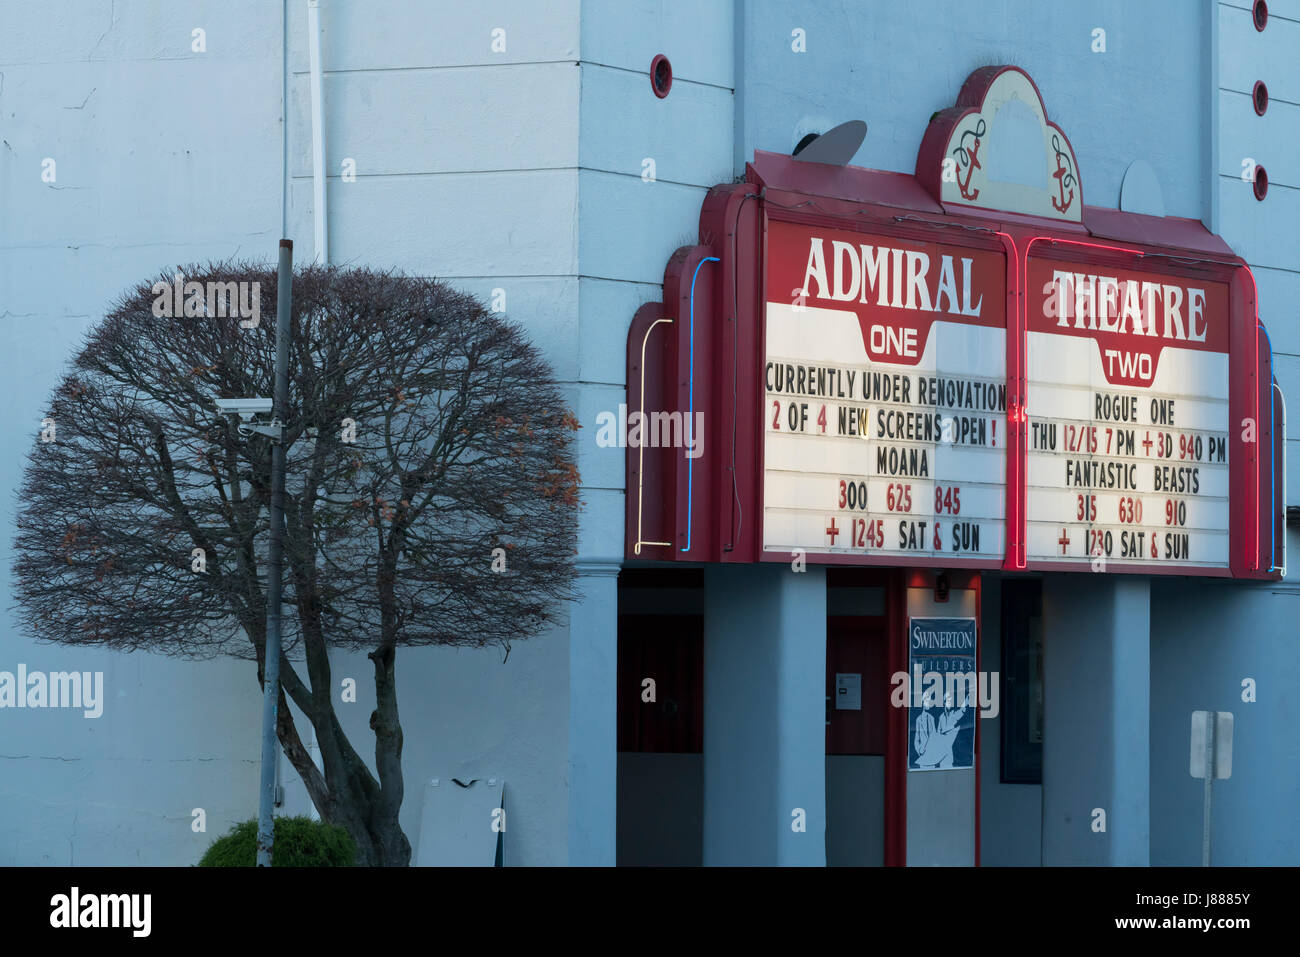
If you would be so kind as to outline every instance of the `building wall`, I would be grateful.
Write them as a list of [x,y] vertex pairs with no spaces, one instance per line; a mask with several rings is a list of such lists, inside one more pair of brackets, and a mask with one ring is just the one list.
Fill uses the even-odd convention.
[[877,755],[844,755],[828,754],[825,759],[826,823],[825,853],[827,866],[883,866],[885,855],[885,757]]
[[[1300,68],[1294,53],[1300,46],[1300,1],[1284,0],[1269,3],[1269,18],[1264,32],[1255,30],[1248,1],[1216,2],[1211,4],[1217,30],[1210,104],[1215,126],[1211,156],[1214,166],[1215,204],[1209,224],[1251,265],[1258,287],[1259,309],[1274,351],[1276,377],[1293,405],[1300,400],[1300,331],[1293,319],[1296,303],[1300,301],[1300,242],[1294,225],[1300,217]],[[1270,188],[1264,200],[1257,201],[1248,177],[1251,160],[1265,167]],[[1300,413],[1292,412],[1286,427],[1288,459],[1294,461],[1300,446]],[[1264,81],[1269,92],[1269,104],[1262,118],[1253,109],[1251,95],[1256,81]],[[1290,468],[1287,475],[1287,501],[1300,503],[1300,469]]]
[[[1192,710],[1226,710],[1235,713],[1233,778],[1215,785],[1214,864],[1293,864],[1300,859],[1300,824],[1282,810],[1300,800],[1300,773],[1280,755],[1289,751],[1281,715],[1294,696],[1291,689],[1300,664],[1294,639],[1300,589],[1296,586],[1298,537],[1293,528],[1288,535],[1288,575],[1283,583],[1256,585],[1153,580],[1151,606],[1151,864],[1199,864],[1203,784],[1188,773],[1190,718]],[[1209,77],[1214,204],[1206,223],[1250,263],[1258,288],[1260,314],[1272,343],[1276,377],[1293,406],[1300,393],[1300,330],[1292,319],[1300,293],[1300,241],[1294,228],[1300,209],[1300,71],[1293,53],[1300,48],[1300,3],[1290,0],[1271,1],[1265,31],[1255,30],[1248,1],[1209,3],[1215,29],[1207,48],[1214,73]],[[1294,412],[1286,423],[1286,499],[1292,506],[1300,501],[1300,473],[1294,465],[1300,432]],[[1250,159],[1266,168],[1270,186],[1262,203],[1242,175]],[[1262,118],[1253,109],[1251,95],[1256,79],[1267,83],[1270,101]],[[1242,701],[1242,682],[1249,677],[1260,683],[1255,703]]]
[[[731,0],[693,4],[638,0],[582,0],[578,155],[578,337],[573,357],[580,386],[576,390],[584,508],[580,551],[587,560],[616,569],[623,555],[624,449],[596,445],[598,415],[616,412],[626,398],[626,340],[633,314],[643,303],[661,300],[664,264],[678,247],[697,243],[699,210],[709,187],[731,179],[733,85]],[[597,863],[615,863],[615,843],[626,860],[678,862],[700,857],[699,806],[691,807],[704,771],[696,755],[624,755],[610,792],[601,769],[596,805],[581,808],[581,824],[593,840],[612,844]],[[615,698],[574,694],[575,719],[570,722],[570,753],[600,764],[614,760]],[[615,673],[583,668],[586,659],[601,669],[600,648],[616,640],[616,608],[608,607],[586,641],[571,643],[571,660],[592,686],[608,680],[612,695]],[[646,817],[641,810],[653,794],[689,816],[652,852],[646,846],[655,836],[616,821],[616,807],[634,822]],[[669,57],[674,77],[668,97],[657,98],[648,79],[652,59],[661,52]],[[640,783],[650,766],[664,774],[653,788]]]
[[1153,804],[1149,786],[1150,732],[1150,607],[1148,579],[1138,576],[1051,574],[1043,581],[1044,691],[1042,863],[1048,865],[1095,865],[1144,866],[1150,864],[1150,825],[1161,810]]
[[[1198,865],[1202,859],[1203,782],[1190,776],[1190,723],[1192,710],[1230,711],[1234,716],[1232,776],[1213,785],[1213,865],[1295,865],[1300,859],[1300,829],[1291,810],[1300,804],[1300,776],[1289,726],[1300,676],[1296,621],[1300,616],[1300,592],[1292,575],[1285,583],[1253,585],[1201,584],[1192,589],[1175,582],[1153,581],[1151,592],[1151,865]],[[1300,545],[1300,534],[1291,531],[1289,544],[1293,556]],[[1254,684],[1254,702],[1244,701],[1247,680]]]
[[[34,441],[44,400],[80,335],[127,284],[177,262],[236,256],[271,259],[281,232],[281,5],[261,2],[171,4],[141,0],[84,1],[60,9],[8,9],[0,50],[0,106],[10,118],[0,159],[1,297],[8,321],[0,377],[15,414],[5,417],[4,448],[24,449]],[[579,4],[498,3],[486,8],[392,0],[362,5],[326,1],[322,17],[330,260],[439,276],[485,299],[504,289],[508,315],[521,322],[552,363],[576,406],[580,394],[577,249]],[[33,644],[6,624],[0,632],[0,668],[105,670],[108,705],[98,722],[56,712],[0,712],[0,863],[192,863],[216,832],[255,813],[261,700],[251,663],[180,664],[146,655],[89,654]],[[567,618],[560,627],[517,646],[504,665],[498,653],[428,649],[403,652],[398,685],[406,733],[404,827],[415,844],[425,778],[487,772],[507,781],[507,856],[515,864],[566,862],[568,663]],[[299,263],[313,255],[310,126],[305,4],[290,3],[288,222]],[[357,677],[359,701],[339,708],[358,752],[371,755],[369,662],[339,655],[334,677]],[[304,812],[310,805],[286,762],[286,812]],[[0,467],[7,516],[22,463],[12,455]],[[208,809],[208,834],[189,831],[193,807]],[[57,184],[41,184],[41,158],[57,159]],[[191,52],[191,29],[206,29],[207,53]],[[505,29],[505,51],[492,51],[492,29]],[[342,180],[344,158],[355,160],[356,182]]]
[[824,866],[826,862],[826,819],[825,702],[827,593],[825,567],[811,566],[800,574],[779,563],[751,567],[718,564],[705,567],[704,634],[703,863],[709,866]]
[[[570,402],[578,406],[583,393],[578,278],[579,3],[571,0],[539,6],[518,0],[481,6],[389,0],[365,4],[326,2],[321,4],[323,87],[328,182],[329,258],[332,263],[398,268],[413,274],[438,277],[490,304],[503,294],[506,316],[519,323],[548,359]],[[511,865],[554,865],[567,863],[569,641],[567,609],[561,609],[557,626],[539,636],[522,635],[504,660],[501,651],[424,648],[398,651],[399,704],[405,734],[403,828],[414,847],[419,841],[425,786],[432,778],[497,778],[505,781],[505,855]],[[306,4],[291,3],[290,98],[291,231],[305,260],[312,250],[312,167]],[[357,751],[373,761],[373,737],[367,724],[374,702],[372,667],[362,654],[332,654],[339,715]],[[310,804],[295,773],[285,765],[290,810],[306,811]],[[348,675],[357,680],[357,703],[340,704],[338,682]],[[342,163],[354,159],[356,180],[344,181]]]
[[[1273,0],[1267,30],[1253,30],[1247,2],[1043,4],[1025,0],[832,5],[805,0],[567,0],[481,4],[322,0],[330,260],[436,275],[489,301],[497,292],[549,358],[579,416],[584,501],[579,550],[586,567],[613,566],[622,556],[623,452],[595,445],[596,415],[623,402],[625,332],[638,305],[660,298],[663,265],[676,247],[695,243],[699,206],[709,186],[737,176],[755,149],[789,151],[802,133],[858,117],[870,125],[856,165],[911,172],[927,117],[953,103],[963,79],[978,66],[1013,61],[1037,79],[1051,118],[1072,136],[1088,203],[1114,208],[1128,164],[1142,158],[1158,172],[1167,214],[1204,219],[1253,264],[1284,389],[1300,395],[1300,334],[1288,318],[1300,291],[1295,229],[1300,149],[1300,1]],[[7,348],[0,351],[0,392],[8,401],[0,448],[25,449],[34,441],[45,399],[81,335],[125,286],[169,264],[238,255],[270,259],[281,230],[281,4],[254,1],[81,0],[54,7],[9,5],[0,37],[0,114],[7,118],[0,159],[0,292]],[[259,701],[252,665],[87,653],[34,644],[0,621],[0,668],[105,670],[107,706],[97,721],[52,711],[0,711],[0,863],[191,863],[214,833],[255,810]],[[400,674],[408,785],[403,821],[414,844],[425,778],[466,774],[504,777],[511,812],[506,855],[513,864],[556,864],[570,860],[572,755],[601,751],[611,732],[599,719],[615,609],[608,601],[584,614],[582,640],[571,642],[567,622],[519,644],[504,663],[490,651],[419,650],[403,653]],[[1284,587],[1224,588],[1221,610],[1191,615],[1208,594],[1199,583],[1160,582],[1152,594],[1152,805],[1183,806],[1155,769],[1184,727],[1191,702],[1223,693],[1218,668],[1265,675],[1295,654],[1247,622],[1286,624],[1294,594]],[[312,196],[305,4],[290,1],[288,222],[299,262],[312,255]],[[984,732],[985,855],[1025,798],[989,784],[994,722]],[[335,677],[357,676],[361,699],[341,712],[359,750],[368,754],[368,661],[338,655]],[[1152,825],[1152,859],[1171,857],[1188,823],[1181,809]],[[21,461],[13,454],[0,463],[0,517],[10,530]],[[667,99],[653,97],[646,72],[655,53],[671,57],[675,81]],[[1247,155],[1267,167],[1272,187],[1262,204],[1239,179]],[[607,800],[582,840],[614,842],[613,804]],[[1273,101],[1262,119],[1247,99],[1255,77],[1267,81]],[[1231,835],[1252,859],[1272,854],[1251,831]],[[300,785],[286,769],[287,810],[306,810]],[[1270,792],[1294,799],[1294,778],[1274,774]],[[188,828],[192,808],[208,810],[207,835]],[[1295,834],[1285,833],[1276,859],[1295,861]],[[40,182],[43,158],[57,160],[57,183]],[[1288,422],[1288,452],[1300,444],[1300,413]],[[191,51],[193,29],[206,30],[207,52]],[[1287,475],[1290,498],[1300,491],[1300,468]],[[355,160],[355,183],[341,178],[344,159]],[[505,50],[493,50],[493,29],[504,29]],[[807,52],[791,49],[798,29]]]
[[[1032,0],[995,0],[979,4],[926,0],[903,4],[838,4],[745,0],[743,29],[745,42],[737,123],[737,166],[756,149],[791,152],[805,123],[821,118],[825,127],[852,119],[864,120],[870,129],[854,165],[912,173],[927,120],[933,112],[952,106],[967,75],[980,66],[1013,62],[1036,80],[1051,119],[1066,131],[1078,156],[1085,203],[1116,208],[1124,171],[1133,160],[1146,159],[1160,174],[1168,214],[1202,218],[1207,198],[1203,183],[1207,171],[1204,63],[1205,14],[1180,0],[1134,4],[1113,0],[1084,4],[1037,3]],[[793,53],[791,32],[804,30],[807,53]],[[1092,53],[1095,29],[1105,30],[1106,52]]]
[[[715,0],[701,5],[652,1],[584,0],[581,12],[582,40],[578,185],[579,347],[575,352],[583,388],[579,398],[585,512],[583,550],[591,555],[622,557],[624,450],[596,447],[596,416],[626,401],[626,338],[632,316],[641,304],[661,299],[664,265],[677,247],[698,243],[699,210],[709,187],[731,179],[733,84],[730,0]],[[674,79],[668,96],[660,100],[652,91],[648,74],[654,55],[669,55]]]
[[[0,113],[5,119],[0,155],[0,299],[4,341],[0,354],[0,393],[7,412],[0,420],[0,608],[12,607],[10,567],[15,498],[25,454],[35,444],[48,397],[85,333],[125,287],[174,264],[233,255],[273,255],[280,228],[280,17],[278,4],[209,2],[181,5],[152,0],[84,0],[58,5],[6,4],[0,35]],[[0,669],[103,671],[105,705],[100,719],[58,710],[0,710],[0,864],[192,864],[215,835],[255,813],[260,696],[252,663],[225,661],[192,664],[143,653],[129,656],[33,643],[0,615]],[[193,29],[206,29],[207,53],[191,51]],[[192,831],[193,809],[205,810],[207,833]],[[55,182],[42,182],[42,162],[53,158]]]
[[[998,714],[980,720],[980,832],[981,836],[980,859],[982,866],[1038,866],[1041,862],[1042,788],[1040,784],[1004,783],[1001,779],[1001,735],[1007,700],[999,689]],[[1002,665],[1001,579],[994,575],[983,575],[981,581],[981,598],[980,671],[1001,672]]]

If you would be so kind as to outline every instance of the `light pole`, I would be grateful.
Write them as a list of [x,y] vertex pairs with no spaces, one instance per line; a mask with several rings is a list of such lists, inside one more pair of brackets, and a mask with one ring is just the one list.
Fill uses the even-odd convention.
[[279,241],[273,406],[272,428],[280,434],[272,436],[271,484],[266,631],[264,662],[264,687],[259,818],[256,864],[260,867],[271,867],[274,838],[273,817],[278,740],[276,730],[280,683],[282,567],[284,524],[285,450],[282,432],[288,409],[288,358],[291,321],[292,241],[284,237]]
[[238,426],[241,436],[255,433],[267,436],[272,440],[270,517],[266,628],[263,668],[262,759],[259,789],[259,807],[256,866],[271,866],[274,840],[273,812],[275,803],[277,757],[278,753],[277,718],[280,682],[282,579],[284,521],[283,506],[286,464],[286,454],[283,439],[288,407],[288,358],[291,321],[292,240],[280,239],[279,246],[273,399],[254,397],[214,400],[220,413],[237,415],[245,422],[252,422],[258,414],[273,413],[269,426],[244,425]]

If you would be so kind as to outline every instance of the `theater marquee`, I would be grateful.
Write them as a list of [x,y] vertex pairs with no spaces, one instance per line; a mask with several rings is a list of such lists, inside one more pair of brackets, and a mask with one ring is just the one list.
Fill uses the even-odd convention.
[[[776,561],[1278,577],[1282,562],[1281,421],[1266,338],[1259,334],[1253,279],[1244,263],[1198,222],[1084,206],[1080,175],[1066,133],[1050,123],[1032,80],[1014,67],[990,67],[971,74],[955,106],[932,117],[913,175],[808,163],[760,151],[741,182],[713,188],[701,211],[700,244],[677,250],[665,273],[664,301],[641,307],[628,340],[628,410],[699,423],[699,443],[688,450],[664,445],[627,448],[627,557],[679,561]],[[1002,110],[1017,112],[1017,123],[999,140]],[[1040,125],[1038,137],[1024,135],[1025,105]],[[1025,154],[1008,164],[1011,142]]]
[[1000,557],[1004,548],[1006,414],[1005,263],[1001,253],[777,222],[769,226],[764,341],[763,549],[853,555]]

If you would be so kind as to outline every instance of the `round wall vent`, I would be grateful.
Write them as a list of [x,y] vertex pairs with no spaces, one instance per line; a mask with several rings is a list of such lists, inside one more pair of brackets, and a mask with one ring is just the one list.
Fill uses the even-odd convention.
[[1254,175],[1253,189],[1255,197],[1258,201],[1263,201],[1268,191],[1268,176],[1264,167],[1256,164]]
[[1267,87],[1263,81],[1256,81],[1253,88],[1252,97],[1254,109],[1257,115],[1263,116],[1267,110],[1269,99]]
[[671,63],[666,56],[659,54],[653,58],[650,69],[650,78],[652,89],[656,96],[660,98],[665,98],[671,89],[673,78]]

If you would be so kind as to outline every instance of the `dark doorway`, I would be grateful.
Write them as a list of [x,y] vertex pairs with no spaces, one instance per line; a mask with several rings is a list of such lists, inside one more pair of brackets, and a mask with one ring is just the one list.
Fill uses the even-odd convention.
[[697,866],[702,863],[703,711],[703,574],[697,569],[624,569],[619,578],[617,695],[618,741],[616,862],[620,865]]
[[826,838],[827,866],[883,866],[885,845],[885,756],[889,700],[888,652],[886,618],[882,616],[827,617]]

